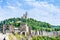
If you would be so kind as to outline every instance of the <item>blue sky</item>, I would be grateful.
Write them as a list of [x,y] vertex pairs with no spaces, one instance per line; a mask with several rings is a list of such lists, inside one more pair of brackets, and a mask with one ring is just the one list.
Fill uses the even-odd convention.
[[40,21],[47,22],[53,25],[60,25],[60,0],[0,0],[0,21],[10,18],[17,17],[21,17],[27,10],[28,14],[28,17],[30,17]]

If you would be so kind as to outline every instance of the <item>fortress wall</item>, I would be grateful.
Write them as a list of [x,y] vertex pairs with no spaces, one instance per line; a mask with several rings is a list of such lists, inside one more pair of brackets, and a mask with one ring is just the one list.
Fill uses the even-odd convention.
[[30,33],[35,36],[35,35],[39,36],[37,35],[46,36],[50,36],[48,37],[55,36],[60,36],[60,32],[56,31],[49,32],[43,31],[34,31]]

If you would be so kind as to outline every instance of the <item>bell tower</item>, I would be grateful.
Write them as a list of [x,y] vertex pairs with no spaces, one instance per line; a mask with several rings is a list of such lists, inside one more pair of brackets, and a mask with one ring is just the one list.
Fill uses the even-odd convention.
[[26,19],[27,19],[28,13],[26,12],[27,13],[23,14],[23,18]]

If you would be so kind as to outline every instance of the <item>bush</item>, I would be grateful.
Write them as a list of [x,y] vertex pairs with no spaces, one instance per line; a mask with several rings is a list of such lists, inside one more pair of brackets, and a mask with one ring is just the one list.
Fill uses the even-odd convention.
[[42,36],[38,36],[36,37],[32,37],[32,40],[60,40],[60,37],[54,37]]

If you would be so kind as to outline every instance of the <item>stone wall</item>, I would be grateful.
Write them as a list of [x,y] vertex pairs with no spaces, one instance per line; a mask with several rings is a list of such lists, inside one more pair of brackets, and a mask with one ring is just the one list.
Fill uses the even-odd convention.
[[50,36],[48,37],[55,36],[60,36],[60,32],[58,31],[47,32],[45,31],[32,31],[31,34],[32,36],[36,36],[34,35],[39,36],[39,35],[42,36]]

